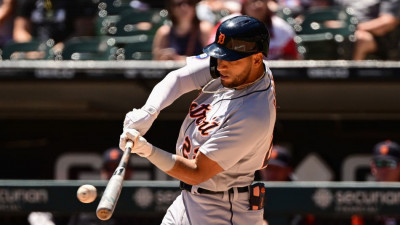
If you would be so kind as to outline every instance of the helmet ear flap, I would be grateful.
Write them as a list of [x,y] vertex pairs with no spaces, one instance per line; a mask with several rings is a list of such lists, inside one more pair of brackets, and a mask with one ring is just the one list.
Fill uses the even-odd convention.
[[265,47],[263,43],[261,42],[263,41],[260,41],[257,43],[258,49],[261,49],[263,54],[265,55]]
[[268,32],[267,33],[264,37],[265,38],[262,38],[258,44],[259,45],[259,49],[261,49],[265,57],[268,57],[269,50],[269,46],[270,38]]
[[261,49],[263,49],[263,53],[265,57],[268,57],[269,49],[269,45],[264,45],[262,42],[261,44]]
[[215,79],[221,76],[220,75],[220,74],[218,70],[217,69],[218,64],[217,59],[218,58],[212,57],[210,55],[210,72],[211,76]]

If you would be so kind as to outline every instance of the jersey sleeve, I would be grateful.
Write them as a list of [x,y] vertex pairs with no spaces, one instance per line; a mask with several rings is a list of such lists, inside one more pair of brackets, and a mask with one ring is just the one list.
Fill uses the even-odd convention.
[[199,89],[212,79],[209,70],[209,59],[208,55],[205,54],[197,56],[188,58],[186,66],[171,72],[161,81],[154,87],[145,105],[150,105],[154,107],[159,111],[165,108],[174,102],[178,98],[184,94],[194,90]]

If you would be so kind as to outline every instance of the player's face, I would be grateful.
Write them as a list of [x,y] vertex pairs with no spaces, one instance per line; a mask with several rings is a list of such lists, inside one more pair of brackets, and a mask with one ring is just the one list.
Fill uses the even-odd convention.
[[400,164],[397,164],[397,166],[391,166],[393,167],[385,166],[377,166],[374,162],[371,167],[371,171],[374,176],[376,181],[385,182],[395,182],[400,181]]
[[191,0],[172,0],[170,4],[171,4],[172,12],[179,21],[186,20],[184,19],[189,19],[191,20],[195,15],[195,8],[196,4],[195,1]]
[[250,75],[252,71],[253,63],[253,56],[249,56],[235,61],[227,61],[218,59],[218,65],[217,70],[220,72],[221,76],[220,75],[221,82],[224,87],[232,88],[237,87],[244,84],[252,82],[254,80],[251,80]]

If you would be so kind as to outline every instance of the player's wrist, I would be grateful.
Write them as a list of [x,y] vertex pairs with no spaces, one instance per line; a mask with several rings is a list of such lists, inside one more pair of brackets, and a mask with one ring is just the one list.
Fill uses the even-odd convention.
[[[150,156],[153,152],[153,145],[147,141],[144,137],[140,136],[135,140],[135,141],[131,151],[131,153],[135,153],[140,156],[145,158]],[[131,133],[127,132],[128,136],[131,140],[136,139],[131,136],[128,135]]]
[[151,155],[150,153],[147,157],[147,159],[160,169],[163,171],[167,171],[171,170],[174,166],[176,161],[176,155],[172,154],[168,152],[158,148],[154,146],[152,146],[152,148]]
[[144,150],[140,153],[139,154],[138,152],[139,156],[147,158],[148,157],[153,154],[154,150],[154,148],[152,144],[147,142],[143,149]]

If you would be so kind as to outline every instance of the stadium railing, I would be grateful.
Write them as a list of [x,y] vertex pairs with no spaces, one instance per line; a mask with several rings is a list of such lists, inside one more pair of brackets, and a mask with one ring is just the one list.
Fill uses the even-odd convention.
[[[373,182],[264,182],[266,186],[265,214],[287,215],[311,213],[315,215],[350,215],[355,214],[362,215],[397,214],[400,206],[400,183],[388,182],[383,183]],[[60,213],[92,212],[94,213],[107,181],[91,180],[0,180],[0,215],[25,213],[33,211],[42,211]],[[163,214],[168,207],[180,193],[178,181],[125,181],[115,212],[134,214],[159,213]],[[76,194],[78,187],[84,184],[92,184],[98,189],[98,197],[94,202],[85,204],[78,201]]]

